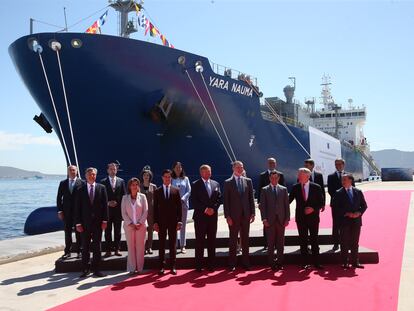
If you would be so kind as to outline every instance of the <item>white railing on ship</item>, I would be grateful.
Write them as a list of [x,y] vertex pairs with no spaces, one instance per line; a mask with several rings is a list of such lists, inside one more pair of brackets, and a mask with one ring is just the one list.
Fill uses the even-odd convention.
[[241,80],[246,80],[244,79],[250,80],[253,85],[255,86],[259,85],[257,83],[257,78],[247,74],[243,73],[240,71],[221,65],[214,63],[210,61],[210,64],[212,69],[216,74],[232,78],[232,79]]

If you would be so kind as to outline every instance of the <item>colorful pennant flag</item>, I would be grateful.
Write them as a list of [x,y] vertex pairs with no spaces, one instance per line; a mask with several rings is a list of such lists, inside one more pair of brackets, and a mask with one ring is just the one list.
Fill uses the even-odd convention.
[[108,13],[108,9],[104,14],[89,27],[86,31],[86,33],[96,34],[99,30],[100,33],[100,27],[103,26],[106,20]]
[[137,15],[138,15],[140,11],[140,7],[136,4],[138,3],[135,3],[135,7]]
[[155,37],[160,34],[159,33],[159,32],[157,28],[151,23],[150,24],[150,36]]

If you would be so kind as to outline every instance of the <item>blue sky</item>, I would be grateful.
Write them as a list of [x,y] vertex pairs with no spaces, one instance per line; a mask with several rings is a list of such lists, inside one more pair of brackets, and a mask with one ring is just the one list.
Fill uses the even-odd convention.
[[[282,87],[290,83],[288,77],[296,76],[297,85],[295,98],[303,102],[305,97],[320,97],[321,76],[325,73],[332,77],[332,93],[337,103],[346,105],[348,99],[352,98],[355,106],[366,105],[368,113],[365,134],[373,150],[394,148],[406,151],[414,151],[414,140],[411,133],[413,108],[414,34],[414,2],[408,1],[234,1],[227,0],[159,1],[147,0],[144,5],[152,21],[175,47],[206,56],[212,61],[256,76],[260,87],[266,97],[275,96],[283,97]],[[8,45],[21,36],[28,34],[30,17],[56,25],[64,25],[63,7],[67,8],[68,26],[105,7],[108,1],[21,0],[13,3],[0,1],[0,108],[0,165],[7,165],[50,173],[64,173],[66,166],[63,153],[54,134],[46,134],[31,118],[40,111],[16,73],[7,51]],[[116,34],[116,13],[111,9],[102,31],[106,34]],[[102,14],[98,13],[69,30],[81,33]],[[54,31],[53,27],[35,23],[35,32]],[[134,34],[133,38],[158,42],[140,34]]]

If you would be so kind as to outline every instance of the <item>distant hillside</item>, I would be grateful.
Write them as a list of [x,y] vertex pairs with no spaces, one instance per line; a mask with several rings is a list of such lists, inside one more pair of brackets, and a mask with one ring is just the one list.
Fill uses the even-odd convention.
[[13,179],[40,178],[52,178],[63,177],[63,175],[60,175],[46,174],[36,171],[29,171],[16,168],[7,166],[0,166],[0,179]]
[[401,151],[394,149],[385,149],[387,150],[373,151],[371,152],[374,159],[378,166],[385,168],[397,167],[404,168],[414,168],[414,152],[409,152]]

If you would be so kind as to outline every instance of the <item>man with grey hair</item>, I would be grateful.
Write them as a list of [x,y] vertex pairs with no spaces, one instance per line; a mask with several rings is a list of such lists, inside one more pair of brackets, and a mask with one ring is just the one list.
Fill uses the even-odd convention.
[[296,201],[295,220],[296,221],[299,235],[300,245],[300,251],[303,258],[303,269],[309,269],[308,242],[310,241],[313,260],[313,263],[316,269],[323,269],[319,262],[319,249],[318,240],[319,218],[319,212],[324,206],[323,196],[321,187],[317,184],[309,181],[311,171],[306,168],[300,168],[298,171],[298,183],[293,186],[289,196],[289,202]]
[[[82,257],[83,271],[80,277],[86,277],[92,269],[95,276],[100,277],[105,276],[99,271],[99,266],[101,259],[101,247],[102,231],[106,229],[108,218],[108,203],[106,189],[103,185],[96,183],[97,169],[91,167],[86,170],[85,175],[87,183],[81,186],[76,197],[76,203],[75,216],[76,230],[81,233],[82,239]],[[90,250],[93,250],[93,256],[92,263],[89,265],[90,257]]]
[[[70,165],[67,169],[67,174],[68,178],[60,182],[57,195],[57,205],[58,215],[59,219],[64,222],[65,242],[64,255],[61,257],[64,259],[70,257],[70,252],[73,251],[72,234],[74,226],[75,202],[75,197],[78,190],[81,186],[83,182],[78,176],[78,168],[74,165]],[[76,245],[77,257],[80,258],[81,242],[80,232],[75,231]]]
[[235,161],[233,164],[233,176],[224,182],[224,215],[229,227],[229,265],[230,271],[234,271],[236,266],[237,238],[240,231],[242,253],[242,262],[244,270],[249,270],[249,234],[250,224],[255,220],[255,205],[254,200],[252,180],[242,175],[244,169],[242,161]]

